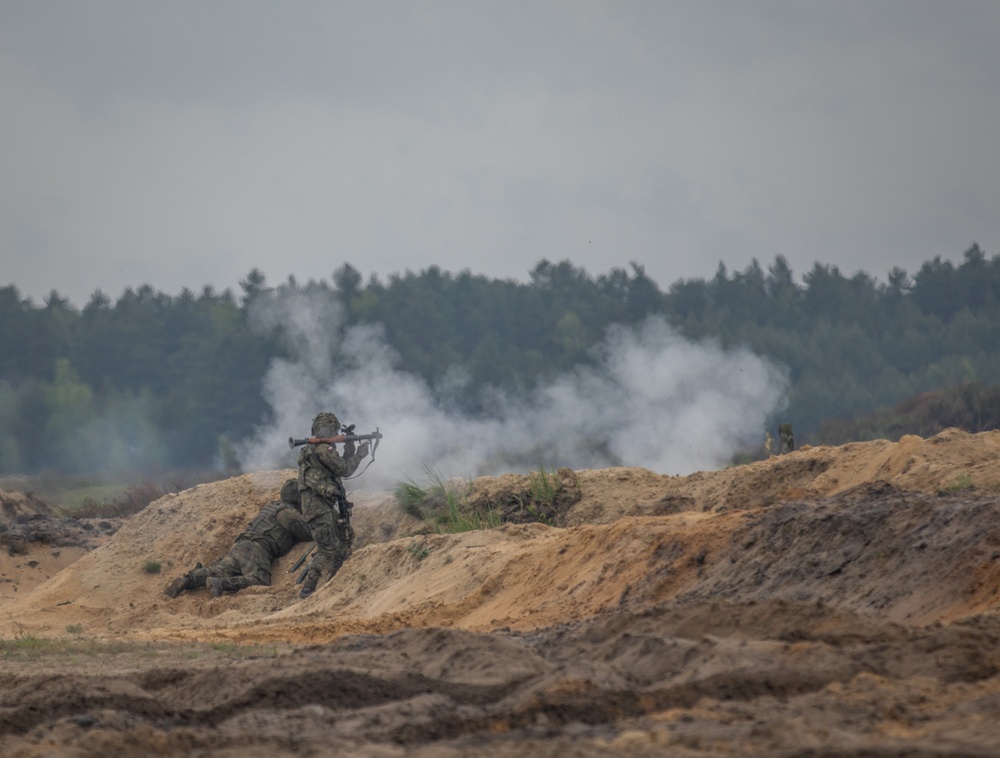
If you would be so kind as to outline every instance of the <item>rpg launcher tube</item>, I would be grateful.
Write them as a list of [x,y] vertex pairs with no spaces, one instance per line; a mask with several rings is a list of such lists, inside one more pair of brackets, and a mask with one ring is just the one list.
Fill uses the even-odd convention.
[[383,436],[377,429],[375,432],[367,434],[343,434],[331,437],[289,438],[289,447],[294,449],[295,447],[307,444],[317,444],[322,443],[331,444],[372,440],[380,440]]

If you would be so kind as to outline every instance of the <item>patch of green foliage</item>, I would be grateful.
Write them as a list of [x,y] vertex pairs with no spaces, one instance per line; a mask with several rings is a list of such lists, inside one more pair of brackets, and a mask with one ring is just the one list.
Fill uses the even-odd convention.
[[561,513],[580,498],[579,482],[576,475],[567,469],[548,472],[543,465],[528,476],[526,485],[521,489],[508,491],[496,496],[496,506],[500,513],[504,522],[515,523],[540,523],[550,525],[557,524]]
[[950,485],[943,487],[943,492],[959,492],[975,488],[971,475],[967,473],[959,475]]
[[423,509],[423,505],[428,496],[427,490],[412,482],[402,482],[396,485],[394,493],[398,503],[404,512],[418,519],[423,519],[425,515]]
[[453,533],[500,527],[504,523],[533,523],[556,524],[559,513],[579,498],[579,487],[575,481],[565,485],[566,471],[551,472],[542,467],[527,476],[520,488],[489,497],[470,498],[471,486],[469,482],[445,481],[438,473],[427,471],[428,485],[422,485],[412,481],[399,483],[395,489],[396,500],[405,512],[423,521],[430,532]]
[[495,508],[479,508],[468,501],[469,485],[467,481],[446,480],[438,473],[426,468],[425,473],[429,483],[424,487],[414,481],[400,482],[394,490],[397,501],[404,512],[423,521],[429,530],[438,533],[456,533],[498,527],[503,521]]
[[149,560],[144,563],[143,569],[145,573],[150,574],[159,574],[162,567],[160,561]]
[[494,508],[479,509],[464,500],[461,504],[452,504],[448,511],[437,519],[438,532],[447,533],[458,533],[499,527],[503,523],[502,518],[498,510]]
[[551,506],[555,501],[556,496],[561,486],[559,480],[555,477],[554,473],[550,474],[546,470],[544,466],[537,471],[532,473],[529,478],[529,491],[533,500],[545,505]]

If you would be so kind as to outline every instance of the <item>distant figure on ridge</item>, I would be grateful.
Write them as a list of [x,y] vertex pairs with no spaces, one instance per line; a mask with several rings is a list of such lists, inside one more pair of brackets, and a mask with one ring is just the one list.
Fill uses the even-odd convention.
[[788,453],[794,451],[794,440],[791,424],[781,424],[779,427],[779,433],[781,441],[781,453]]
[[200,563],[192,570],[171,582],[164,592],[171,598],[176,598],[182,591],[208,587],[212,596],[217,597],[226,591],[236,592],[248,586],[271,584],[271,565],[274,560],[288,553],[296,543],[313,539],[301,511],[298,481],[290,478],[282,487],[279,500],[266,504],[245,530],[237,538],[229,553],[205,568]]

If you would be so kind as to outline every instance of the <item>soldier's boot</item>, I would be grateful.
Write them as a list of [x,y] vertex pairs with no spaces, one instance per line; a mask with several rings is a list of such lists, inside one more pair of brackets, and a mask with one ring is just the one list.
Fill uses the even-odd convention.
[[314,568],[310,568],[307,572],[304,579],[302,588],[299,594],[299,598],[303,599],[307,598],[313,594],[318,583],[320,572]]
[[247,586],[246,582],[241,582],[238,578],[220,577],[208,577],[205,582],[209,588],[212,597],[218,597],[225,592],[237,592]]
[[227,587],[224,579],[217,577],[210,577],[207,578],[206,582],[208,586],[212,597],[219,597],[229,587]]
[[176,598],[180,593],[193,587],[193,581],[189,574],[186,574],[172,581],[165,590],[165,594],[171,598]]
[[196,576],[202,568],[202,564],[198,562],[193,570],[176,579],[166,588],[165,593],[171,598],[176,598],[181,592],[191,589],[196,589],[204,585],[204,580],[200,575]]
[[332,579],[338,572],[344,563],[344,559],[338,556],[337,556],[331,564],[328,570],[327,575],[327,580]]

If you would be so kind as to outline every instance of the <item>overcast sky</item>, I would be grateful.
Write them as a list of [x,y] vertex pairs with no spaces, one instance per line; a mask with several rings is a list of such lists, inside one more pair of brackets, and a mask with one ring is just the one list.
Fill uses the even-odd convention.
[[81,308],[98,287],[112,297],[145,283],[173,295],[185,288],[233,288],[255,266],[272,282],[327,278],[344,262],[378,276],[430,267],[524,280],[540,259],[569,260],[595,276],[636,260],[663,289],[680,278],[711,278],[721,260],[732,270],[785,255],[798,278],[817,262],[837,265],[846,276],[863,269],[882,281],[896,265],[913,274],[934,255],[957,262],[974,240],[992,257],[1000,242],[1000,2],[894,0],[670,1],[327,2],[231,0],[0,0],[0,286],[12,283],[38,303],[53,287]]

